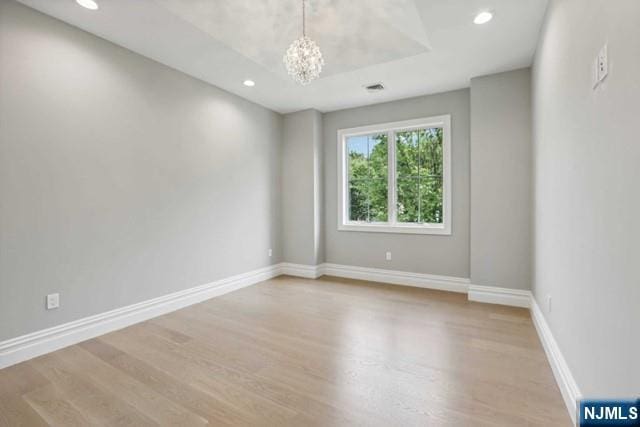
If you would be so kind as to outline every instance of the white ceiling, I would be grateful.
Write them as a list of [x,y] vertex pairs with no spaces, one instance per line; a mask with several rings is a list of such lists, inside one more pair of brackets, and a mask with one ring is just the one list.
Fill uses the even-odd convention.
[[[301,0],[98,0],[99,11],[90,11],[77,5],[75,0],[18,0],[25,4],[164,64],[272,109],[284,113],[310,108],[327,111],[467,87],[472,77],[524,67],[531,64],[547,0],[307,0],[307,34],[318,42],[326,62],[321,78],[306,86],[299,85],[287,76],[282,60],[285,49],[301,33]],[[475,13],[489,9],[496,15],[490,23],[480,26],[472,23]],[[387,90],[374,94],[366,92],[362,85],[383,82]],[[241,84],[246,79],[253,79],[257,85],[251,89]]]

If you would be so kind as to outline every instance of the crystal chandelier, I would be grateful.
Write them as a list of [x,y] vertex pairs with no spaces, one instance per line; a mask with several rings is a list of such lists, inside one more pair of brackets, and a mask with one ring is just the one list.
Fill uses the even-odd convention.
[[289,46],[283,59],[288,72],[295,80],[303,85],[306,85],[316,78],[318,78],[324,64],[324,60],[317,44],[312,40],[306,36],[305,19],[305,0],[302,0],[302,33],[302,37],[296,40]]

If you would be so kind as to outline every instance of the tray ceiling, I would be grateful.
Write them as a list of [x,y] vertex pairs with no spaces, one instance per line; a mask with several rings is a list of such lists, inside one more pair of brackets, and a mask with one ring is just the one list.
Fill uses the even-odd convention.
[[[307,33],[319,44],[326,62],[321,78],[304,87],[292,81],[283,66],[282,58],[287,46],[301,34],[301,0],[99,0],[100,10],[89,11],[78,6],[74,0],[18,0],[27,5],[145,56],[279,112],[288,112],[311,108],[327,111],[467,87],[471,78],[480,75],[530,66],[547,0],[307,0]],[[488,9],[494,11],[495,19],[482,27],[471,22],[477,12]],[[383,81],[386,90],[370,94],[362,86]],[[249,88],[241,84],[246,79],[254,80],[257,86]]]

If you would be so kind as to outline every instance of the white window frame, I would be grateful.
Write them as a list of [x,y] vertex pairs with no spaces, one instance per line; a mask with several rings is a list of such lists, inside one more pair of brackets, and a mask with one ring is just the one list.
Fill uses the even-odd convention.
[[[338,144],[338,159],[337,164],[338,180],[338,231],[346,231],[444,235],[451,235],[452,210],[451,195],[452,184],[451,175],[451,115],[446,115],[439,116],[338,130],[337,140]],[[435,127],[443,128],[443,224],[423,223],[397,223],[397,201],[396,145],[395,136],[396,132]],[[349,221],[349,209],[347,138],[354,136],[376,134],[386,133],[388,137],[388,222],[369,222]]]

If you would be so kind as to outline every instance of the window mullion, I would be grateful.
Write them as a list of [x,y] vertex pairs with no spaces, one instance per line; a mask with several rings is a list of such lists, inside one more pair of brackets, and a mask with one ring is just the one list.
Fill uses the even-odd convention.
[[342,174],[342,223],[344,224],[350,221],[351,200],[350,193],[350,174],[348,153],[347,146],[347,137],[342,137],[340,150],[341,148]]
[[370,142],[371,138],[368,134],[367,139],[367,176],[366,193],[367,197],[366,201],[367,211],[367,218],[366,222],[371,222],[371,218],[370,214],[371,208],[371,199],[370,195],[371,185],[371,168],[370,159],[371,151]]
[[396,150],[395,131],[389,131],[387,136],[388,140],[388,201],[389,223],[394,226],[397,222],[397,199],[396,176]]
[[419,129],[417,132],[417,143],[418,165],[417,190],[418,200],[418,223],[422,223],[422,214],[421,210],[422,206],[421,207],[422,202],[421,191],[421,177],[422,155],[420,143],[420,134],[421,130]]

